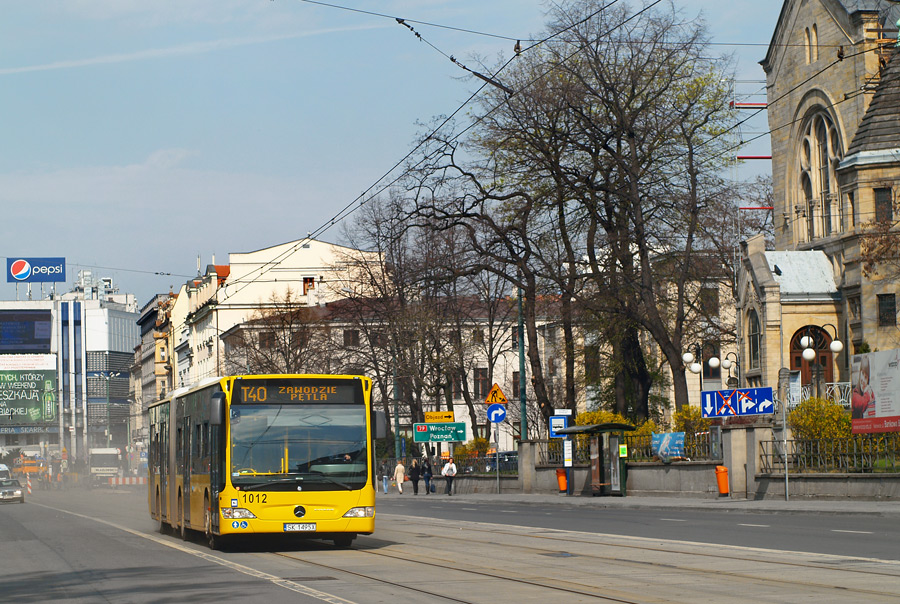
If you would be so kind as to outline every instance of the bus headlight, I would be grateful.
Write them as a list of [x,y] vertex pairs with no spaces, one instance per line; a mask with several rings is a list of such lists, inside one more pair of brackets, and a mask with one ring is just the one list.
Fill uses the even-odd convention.
[[257,517],[249,510],[244,508],[222,508],[222,514],[224,518],[229,519],[253,519]]
[[374,517],[375,510],[374,506],[368,506],[366,507],[356,507],[352,508],[347,512],[342,517],[349,518],[361,518]]

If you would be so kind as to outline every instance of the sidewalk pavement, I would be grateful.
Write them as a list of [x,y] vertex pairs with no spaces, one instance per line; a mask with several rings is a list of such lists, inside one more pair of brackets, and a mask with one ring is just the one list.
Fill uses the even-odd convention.
[[[894,499],[882,500],[834,499],[780,498],[756,500],[728,497],[706,498],[680,497],[632,496],[619,497],[615,496],[594,497],[583,495],[506,493],[454,493],[452,497],[446,497],[441,484],[436,493],[427,497],[440,498],[448,503],[461,504],[478,502],[486,503],[530,504],[590,507],[601,509],[685,509],[747,512],[752,513],[772,513],[866,514],[880,516],[900,516],[900,500]],[[378,499],[414,498],[411,490],[404,489],[402,496],[392,489],[387,495],[379,490]],[[417,497],[425,497],[424,493]]]

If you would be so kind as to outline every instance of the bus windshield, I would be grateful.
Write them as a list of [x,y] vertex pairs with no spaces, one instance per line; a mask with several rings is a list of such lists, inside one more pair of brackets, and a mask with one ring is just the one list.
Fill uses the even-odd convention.
[[232,404],[230,413],[231,479],[233,485],[242,489],[289,490],[350,490],[362,488],[367,483],[366,417],[365,406],[356,404],[305,405],[289,404]]

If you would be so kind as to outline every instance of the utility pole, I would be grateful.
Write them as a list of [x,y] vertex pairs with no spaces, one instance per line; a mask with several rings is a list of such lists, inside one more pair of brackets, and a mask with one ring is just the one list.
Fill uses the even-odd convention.
[[518,336],[519,370],[519,388],[520,410],[521,417],[520,424],[520,442],[527,439],[526,390],[524,345],[525,347],[524,328],[523,305],[523,292],[521,286],[518,289]]

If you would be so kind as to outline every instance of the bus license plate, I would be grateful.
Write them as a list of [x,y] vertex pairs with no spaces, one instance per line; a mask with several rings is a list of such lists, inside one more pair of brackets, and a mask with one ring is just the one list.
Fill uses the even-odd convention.
[[284,532],[303,531],[316,531],[316,523],[284,523]]

